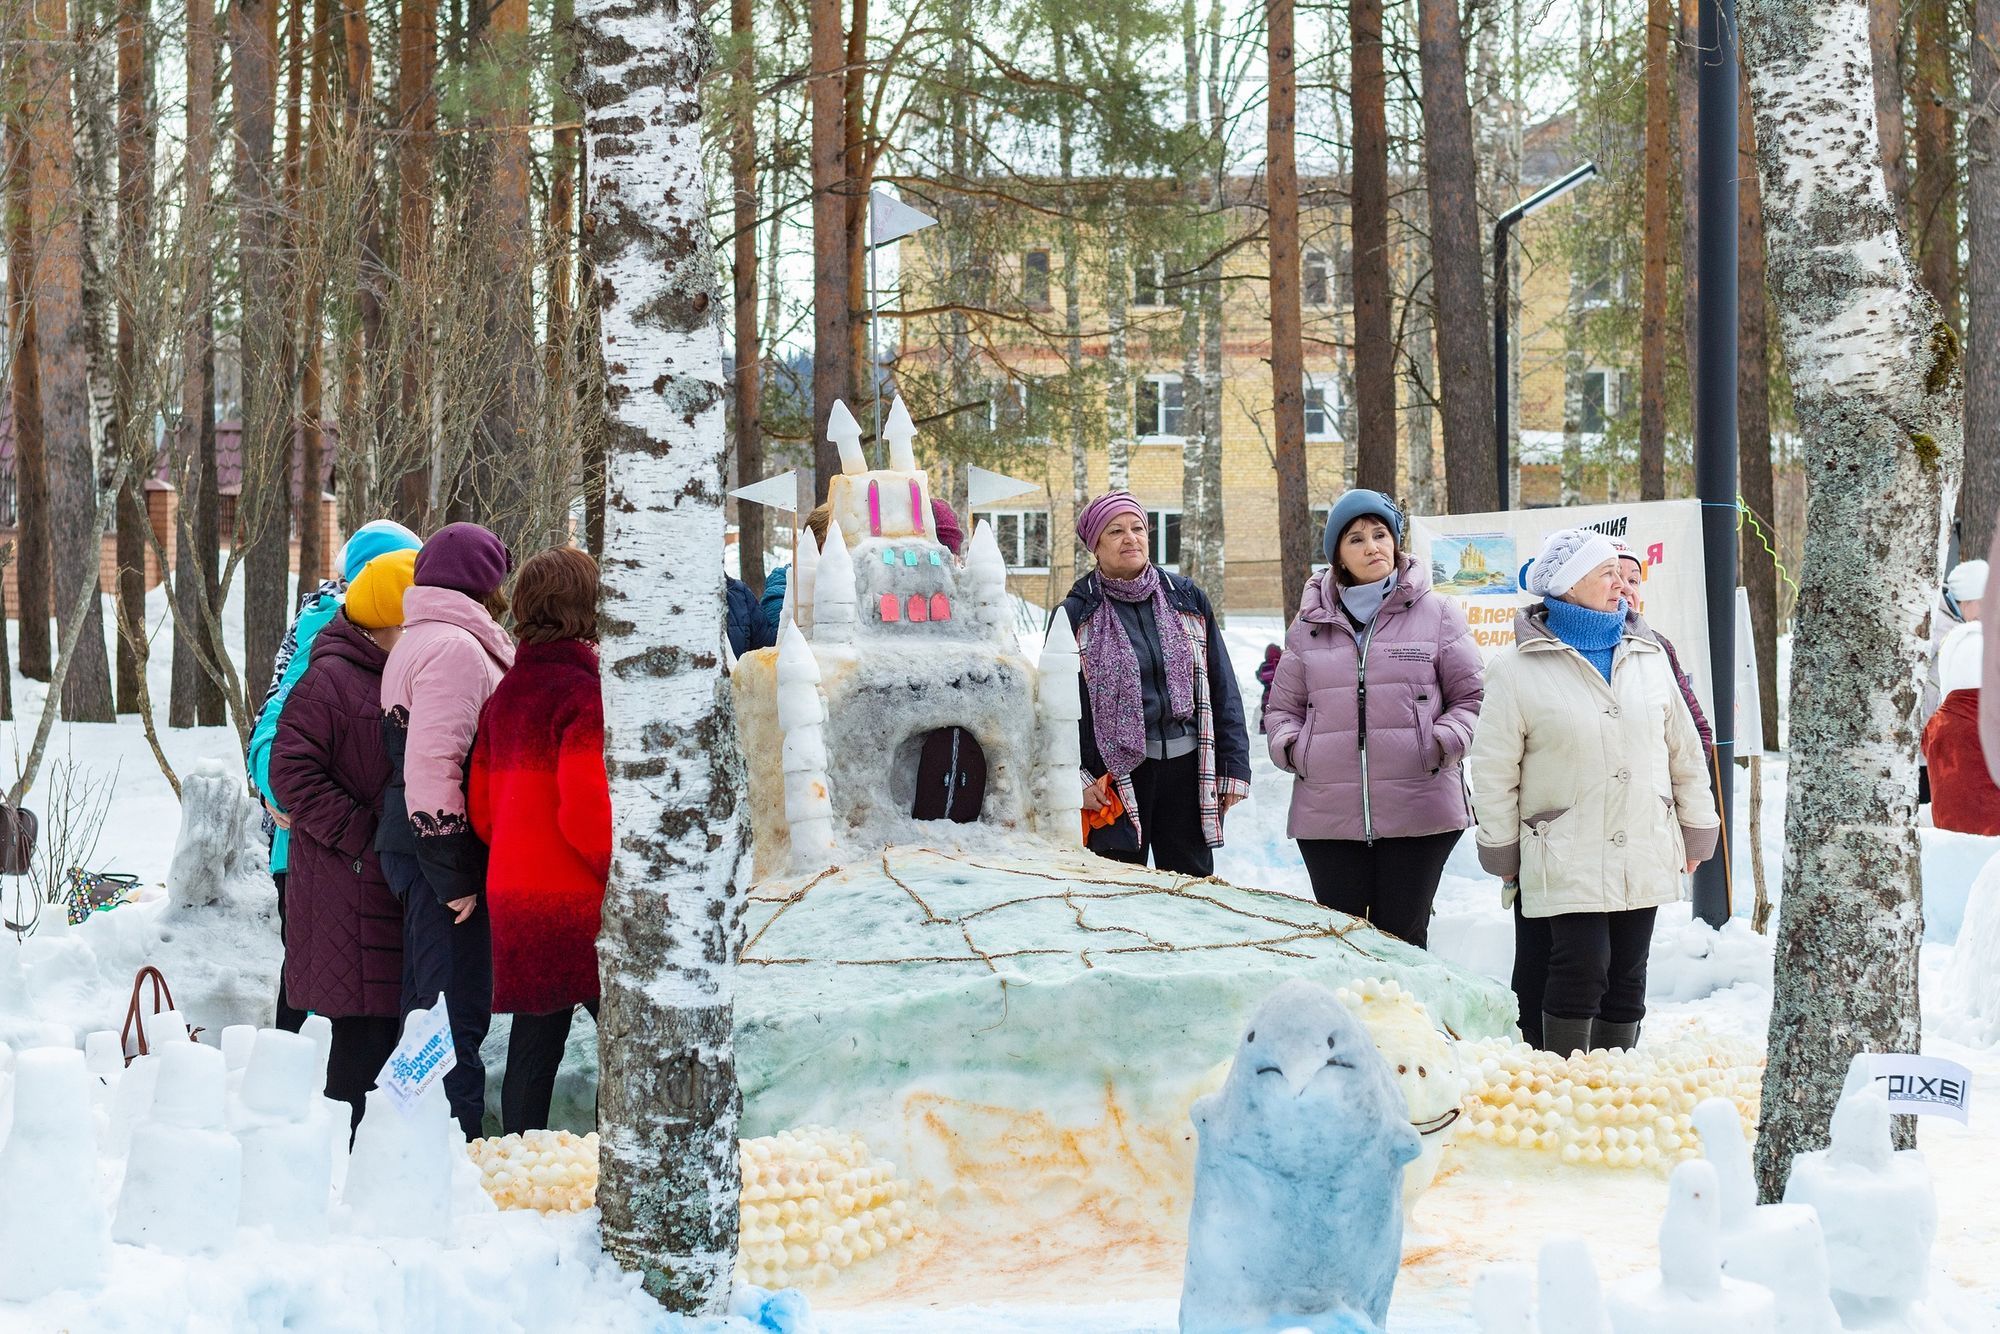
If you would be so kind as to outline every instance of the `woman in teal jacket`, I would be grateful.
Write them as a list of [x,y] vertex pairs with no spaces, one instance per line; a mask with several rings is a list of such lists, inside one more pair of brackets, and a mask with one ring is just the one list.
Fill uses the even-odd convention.
[[[422,541],[409,529],[391,520],[376,520],[355,531],[339,554],[340,575],[321,583],[303,603],[276,656],[267,693],[251,735],[247,758],[249,777],[266,809],[266,831],[271,839],[270,868],[277,891],[282,936],[285,888],[289,863],[289,818],[271,793],[269,770],[272,747],[285,701],[307,668],[313,640],[339,609],[347,586],[375,556],[394,551],[419,549]],[[277,1007],[278,1027],[296,1031],[305,1016],[287,1003],[281,975]]]

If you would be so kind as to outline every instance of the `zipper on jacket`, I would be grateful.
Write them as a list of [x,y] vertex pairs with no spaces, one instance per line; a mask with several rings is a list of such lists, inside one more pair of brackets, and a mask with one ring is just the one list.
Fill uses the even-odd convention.
[[1372,817],[1367,740],[1367,656],[1375,628],[1380,619],[1379,611],[1377,617],[1372,619],[1358,641],[1357,712],[1359,761],[1364,833],[1364,841],[1371,846],[1375,839]]

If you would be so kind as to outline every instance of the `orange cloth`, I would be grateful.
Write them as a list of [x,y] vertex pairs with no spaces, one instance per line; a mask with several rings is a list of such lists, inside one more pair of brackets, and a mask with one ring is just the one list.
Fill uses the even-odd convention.
[[1925,728],[1922,747],[1929,769],[1933,823],[1940,829],[1988,836],[2000,835],[2000,792],[1989,771],[1980,735],[1980,690],[1962,689],[1949,692]]

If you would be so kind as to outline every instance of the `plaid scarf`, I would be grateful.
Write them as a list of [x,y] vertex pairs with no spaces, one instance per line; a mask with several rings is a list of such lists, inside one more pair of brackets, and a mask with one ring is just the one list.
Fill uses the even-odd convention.
[[1186,722],[1196,715],[1194,656],[1187,628],[1167,600],[1164,582],[1157,567],[1149,565],[1137,579],[1118,580],[1099,572],[1095,577],[1103,595],[1089,622],[1088,635],[1097,651],[1083,657],[1083,673],[1089,690],[1097,747],[1110,773],[1127,776],[1148,757],[1144,699],[1136,650],[1112,601],[1134,604],[1151,601],[1169,688],[1169,705],[1173,719]]

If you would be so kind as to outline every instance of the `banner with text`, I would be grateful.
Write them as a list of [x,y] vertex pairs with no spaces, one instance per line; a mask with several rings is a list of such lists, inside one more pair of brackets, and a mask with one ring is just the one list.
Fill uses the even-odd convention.
[[1677,500],[1522,510],[1499,513],[1411,517],[1409,543],[1411,554],[1428,567],[1434,588],[1460,602],[1484,658],[1513,643],[1515,611],[1538,601],[1523,589],[1522,576],[1548,534],[1569,527],[1587,527],[1623,541],[1646,563],[1641,611],[1648,623],[1672,642],[1705,710],[1712,718],[1703,545],[1699,501]]

